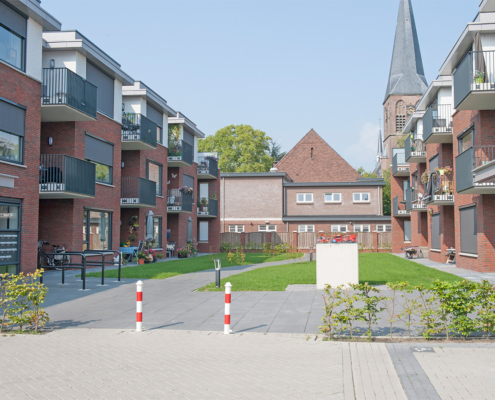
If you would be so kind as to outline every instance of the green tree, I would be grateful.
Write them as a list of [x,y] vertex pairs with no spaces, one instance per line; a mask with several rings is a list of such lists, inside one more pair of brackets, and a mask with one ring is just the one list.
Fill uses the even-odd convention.
[[264,131],[254,129],[248,125],[229,125],[217,131],[215,135],[209,136],[199,142],[198,149],[201,152],[217,152],[219,156],[219,167],[224,173],[235,172],[268,172],[273,164],[270,145],[271,139]]
[[271,148],[270,154],[273,160],[273,161],[277,162],[281,160],[287,153],[288,152],[282,152],[282,146],[272,139],[270,142]]
[[383,188],[382,194],[383,210],[383,214],[386,215],[391,215],[391,176],[390,169],[388,169],[383,171],[383,177],[386,183],[386,184]]
[[359,167],[357,170],[358,173],[364,178],[379,178],[379,177],[376,173],[372,172],[367,172],[363,167]]

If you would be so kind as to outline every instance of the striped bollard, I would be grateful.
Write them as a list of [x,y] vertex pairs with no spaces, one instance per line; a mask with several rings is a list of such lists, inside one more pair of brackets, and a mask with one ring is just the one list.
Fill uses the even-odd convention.
[[136,332],[141,332],[142,330],[142,311],[143,289],[143,282],[139,280],[136,284],[137,288],[137,297],[136,318]]
[[224,330],[224,334],[228,335],[231,333],[230,326],[230,317],[231,311],[230,307],[231,303],[231,290],[232,284],[229,282],[225,284],[225,311]]

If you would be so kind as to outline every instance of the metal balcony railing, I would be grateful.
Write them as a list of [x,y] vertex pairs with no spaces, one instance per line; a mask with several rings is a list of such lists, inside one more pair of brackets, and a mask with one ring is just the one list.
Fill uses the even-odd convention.
[[428,109],[425,114],[423,118],[423,139],[426,143],[430,136],[436,133],[452,133],[452,105],[444,105],[432,104]]
[[486,91],[491,91],[495,90],[495,51],[472,51],[467,54],[454,73],[454,107],[457,108],[471,92]]
[[53,192],[66,192],[88,196],[95,196],[95,164],[66,155],[41,155],[40,160],[39,187],[40,193]]
[[393,200],[393,216],[404,216],[409,215],[409,211],[408,211],[401,205],[399,205],[399,197],[395,197]]
[[403,151],[399,151],[394,155],[392,163],[392,172],[394,176],[397,172],[409,172],[409,165],[410,164],[405,161],[405,154],[404,149],[399,149]]
[[136,206],[143,205],[156,206],[156,182],[146,179],[138,177],[122,177],[121,198],[121,205],[130,205],[135,204]]
[[42,84],[42,105],[68,105],[94,118],[97,118],[97,87],[67,68],[58,68],[48,69],[43,69]]
[[198,202],[198,216],[212,216],[217,217],[218,215],[218,200],[209,198],[207,203],[206,210],[205,208],[201,206],[201,198]]
[[413,210],[426,210],[426,205],[424,201],[423,200],[423,195],[418,188],[411,188],[413,187],[406,189],[406,210],[410,211]]
[[410,137],[414,135],[410,135],[406,140],[405,145],[405,160],[407,161],[412,157],[426,157],[426,146],[423,141],[422,138],[412,138]]
[[428,203],[436,201],[452,202],[454,201],[453,190],[454,186],[452,181],[449,175],[441,175],[437,173],[431,173],[428,183],[424,185],[424,192],[425,194],[424,199],[425,203]]
[[137,113],[124,113],[122,115],[122,141],[140,141],[155,147],[157,146],[157,132],[158,126],[153,122],[141,114]]
[[208,174],[213,176],[217,178],[218,176],[218,163],[213,157],[207,156],[203,156],[199,155],[198,158],[198,178],[201,178],[202,173],[203,174]]
[[188,164],[192,165],[193,161],[193,148],[194,147],[182,140],[177,143],[172,143],[174,142],[169,143],[169,150],[168,161],[183,161]]
[[193,197],[192,193],[185,193],[179,189],[169,189],[167,192],[167,207],[168,211],[179,211],[192,212]]
[[495,160],[495,145],[483,145],[481,146],[474,146],[474,168],[477,168],[491,162]]

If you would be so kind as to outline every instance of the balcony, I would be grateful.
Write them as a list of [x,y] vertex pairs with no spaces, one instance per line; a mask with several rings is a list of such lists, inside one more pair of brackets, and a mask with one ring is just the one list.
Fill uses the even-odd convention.
[[422,198],[423,196],[418,189],[412,188],[408,188],[406,191],[406,210],[410,212],[426,212],[427,208]]
[[192,146],[182,140],[178,143],[169,142],[168,167],[187,167],[192,166],[193,160],[193,146]]
[[139,208],[156,207],[156,182],[142,178],[136,177],[122,177],[121,198],[121,208]]
[[409,171],[410,169],[409,164],[405,162],[405,156],[404,149],[400,149],[398,150],[402,150],[402,151],[395,154],[393,158],[392,167],[392,172],[393,176],[398,177],[408,177],[410,173]]
[[481,52],[469,52],[458,67],[454,74],[454,107],[458,110],[491,110],[495,109],[495,51],[483,51]]
[[452,143],[453,139],[452,130],[452,105],[441,105],[433,104],[427,110],[423,118],[423,139],[426,144],[437,143]]
[[405,145],[405,161],[409,163],[426,163],[426,146],[421,138],[414,139],[410,137],[414,135],[410,135],[406,140]]
[[396,196],[393,200],[393,217],[410,217],[410,212],[404,208],[404,205],[400,204],[399,203],[399,198],[397,197]]
[[167,213],[192,213],[193,197],[193,193],[185,193],[179,189],[169,189],[167,193]]
[[41,121],[45,122],[84,121],[95,121],[97,118],[97,87],[70,70],[66,68],[55,68],[53,69],[43,69],[42,82]]
[[458,193],[467,194],[495,194],[495,146],[475,146],[465,151],[456,157],[456,189]]
[[218,164],[217,160],[213,157],[209,156],[198,155],[198,179],[218,179]]
[[218,217],[218,200],[209,198],[208,201],[207,205],[205,207],[201,206],[201,202],[198,202],[198,209],[197,213],[198,217],[209,218],[213,218]]
[[135,113],[122,113],[122,137],[121,150],[152,150],[157,148],[157,132],[158,126],[153,122],[141,114]]
[[425,203],[428,205],[454,205],[453,184],[452,180],[450,180],[448,175],[440,175],[436,173],[431,173],[431,183],[425,185],[425,194],[423,198]]
[[82,198],[91,198],[95,197],[95,164],[66,155],[41,155],[40,162],[39,185],[39,195],[40,199],[59,199]]

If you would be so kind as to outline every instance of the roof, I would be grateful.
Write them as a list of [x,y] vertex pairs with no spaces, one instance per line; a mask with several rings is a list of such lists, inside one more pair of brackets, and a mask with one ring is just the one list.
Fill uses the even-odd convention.
[[284,186],[291,187],[331,187],[354,186],[385,186],[386,182],[380,178],[372,178],[364,180],[360,180],[353,182],[292,182],[284,183]]
[[443,87],[452,87],[453,81],[452,76],[450,75],[448,76],[439,76],[436,80],[432,81],[432,82],[423,96],[418,103],[416,109],[418,111],[426,111],[430,105],[435,99],[439,91]]
[[375,215],[323,215],[321,216],[284,216],[282,219],[283,222],[311,222],[328,221],[332,222],[343,221],[368,221],[391,222],[391,216]]
[[144,98],[151,105],[166,114],[170,117],[174,117],[178,114],[169,106],[168,107],[167,101],[146,85],[140,81],[136,81],[133,86],[123,86],[122,91],[123,96],[138,96]]
[[290,179],[285,172],[260,172],[258,173],[221,173],[220,176],[222,178],[282,178],[287,181],[290,181]]
[[418,37],[417,34],[411,0],[400,0],[400,4],[395,37],[394,47],[389,76],[384,103],[390,95],[421,95],[427,90],[427,82],[425,77]]
[[49,31],[60,31],[62,24],[60,22],[47,12],[40,6],[40,1],[36,0],[7,0],[5,1],[43,26],[44,30]]
[[197,128],[196,124],[194,123],[182,113],[178,111],[175,117],[169,117],[168,122],[170,124],[180,124],[193,134],[198,137],[200,138],[204,138],[205,134]]
[[403,133],[406,134],[411,132],[418,121],[422,119],[425,113],[425,111],[415,111],[410,117],[407,121],[403,129]]

